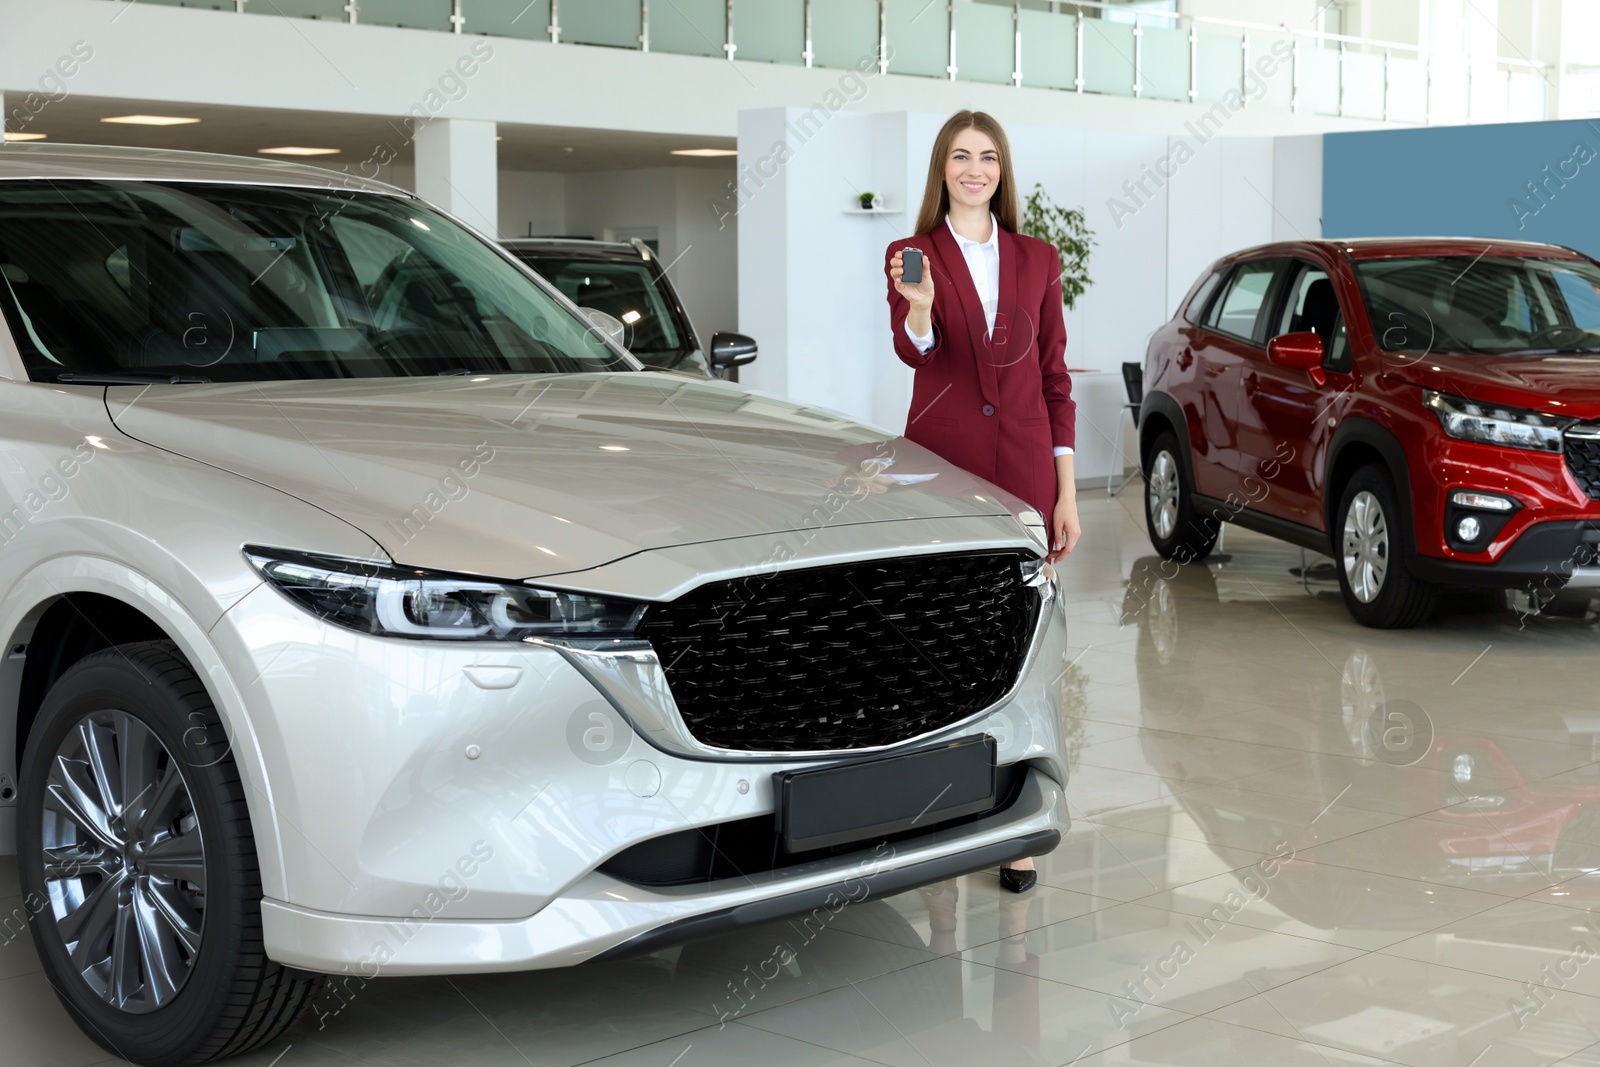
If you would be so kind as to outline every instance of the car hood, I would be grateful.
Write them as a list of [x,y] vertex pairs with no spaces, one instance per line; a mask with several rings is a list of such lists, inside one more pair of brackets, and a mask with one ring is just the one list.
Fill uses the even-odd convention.
[[[136,440],[227,470],[298,497],[355,525],[404,565],[511,578],[534,577],[582,570],[651,548],[851,523],[1006,514],[1024,506],[907,441],[832,413],[750,393],[732,384],[644,372],[615,374],[231,383],[109,388],[106,401],[117,428]],[[869,492],[843,476],[876,457],[892,457],[897,470],[918,472],[893,484],[880,477]]]
[[1392,375],[1414,384],[1475,400],[1537,410],[1584,419],[1600,418],[1600,356],[1582,355],[1511,356],[1462,355],[1446,353],[1409,354],[1389,353],[1384,358]]

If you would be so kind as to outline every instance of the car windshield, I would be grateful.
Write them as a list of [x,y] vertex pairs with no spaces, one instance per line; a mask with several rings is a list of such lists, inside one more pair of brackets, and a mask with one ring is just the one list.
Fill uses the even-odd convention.
[[225,381],[631,370],[637,366],[604,342],[596,330],[485,242],[414,200],[385,194],[250,185],[113,181],[10,181],[0,183],[0,303],[32,380],[56,381],[73,374]]
[[1355,264],[1374,336],[1384,350],[1394,352],[1446,351],[1466,354],[1505,355],[1556,353],[1600,354],[1600,268],[1586,260],[1518,256],[1454,255],[1425,257],[1363,260]]
[[694,340],[676,314],[670,298],[657,281],[651,267],[643,262],[633,263],[581,258],[552,252],[512,250],[531,266],[576,304],[604,311],[624,323],[623,344],[634,356],[654,366],[672,367],[694,350]]

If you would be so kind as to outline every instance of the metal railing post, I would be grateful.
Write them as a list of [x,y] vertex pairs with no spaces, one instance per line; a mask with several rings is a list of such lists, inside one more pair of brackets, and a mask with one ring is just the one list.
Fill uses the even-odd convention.
[[1300,40],[1299,36],[1295,34],[1291,48],[1291,112],[1296,113],[1300,112],[1301,98],[1301,61]]
[[1339,47],[1337,77],[1338,95],[1337,114],[1341,117],[1345,117],[1345,96],[1346,42],[1340,40]]
[[809,69],[813,67],[812,26],[812,5],[811,0],[804,0],[803,7],[804,33],[804,49],[802,55],[805,68]]
[[549,38],[551,43],[556,44],[560,43],[559,8],[560,0],[550,0],[550,23],[548,27]]
[[349,24],[354,25],[358,23],[359,5],[358,0],[351,0],[342,8],[347,15],[347,20]]
[[888,0],[878,0],[878,71],[880,75],[887,74],[886,9]]
[[1085,80],[1084,75],[1084,19],[1080,9],[1075,15],[1075,91],[1081,95],[1084,91]]
[[1382,117],[1385,122],[1390,120],[1391,67],[1391,49],[1385,47],[1384,53],[1383,80]]
[[948,80],[953,81],[957,79],[957,41],[954,10],[954,0],[948,0],[946,5],[948,25],[948,58],[946,70]]
[[649,42],[649,0],[640,0],[640,33],[637,38],[641,51],[648,53],[650,49]]
[[735,58],[737,47],[734,35],[734,13],[733,0],[726,0],[725,15],[725,40],[724,49],[726,57],[730,60]]
[[1240,58],[1239,89],[1241,100],[1241,107],[1247,107],[1249,103],[1248,84],[1249,62],[1249,40],[1248,31],[1241,31],[1241,47]]
[[1020,0],[1013,5],[1013,30],[1014,38],[1013,45],[1014,67],[1012,76],[1014,86],[1020,88],[1022,84],[1022,40],[1020,20],[1021,12]]
[[1189,102],[1194,103],[1198,98],[1198,33],[1196,24],[1191,22],[1188,36],[1189,52],[1189,85],[1187,94]]
[[1135,14],[1133,33],[1134,42],[1133,65],[1133,94],[1136,99],[1142,95],[1142,27],[1138,15]]

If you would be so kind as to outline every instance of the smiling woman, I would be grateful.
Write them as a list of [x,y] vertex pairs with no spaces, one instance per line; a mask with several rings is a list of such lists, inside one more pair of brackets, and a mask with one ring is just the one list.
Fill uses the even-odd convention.
[[63,373],[230,381],[434,375],[444,373],[549,373],[632,369],[632,362],[511,260],[413,200],[396,195],[225,185],[54,181],[7,183],[0,193],[0,301],[33,380],[57,381]]

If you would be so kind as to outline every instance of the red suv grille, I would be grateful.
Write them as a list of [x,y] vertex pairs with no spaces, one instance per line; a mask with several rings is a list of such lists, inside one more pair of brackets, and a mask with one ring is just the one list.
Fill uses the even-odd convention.
[[1586,423],[1569,428],[1564,436],[1566,463],[1574,478],[1590,499],[1600,500],[1600,424]]

